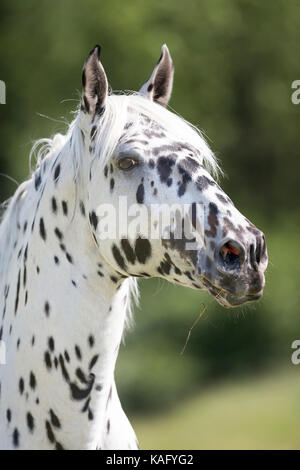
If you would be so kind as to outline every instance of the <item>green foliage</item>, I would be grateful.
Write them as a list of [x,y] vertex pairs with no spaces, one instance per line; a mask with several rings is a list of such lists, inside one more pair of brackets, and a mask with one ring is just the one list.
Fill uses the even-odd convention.
[[272,373],[265,376],[259,375],[256,380],[250,379],[227,382],[199,391],[189,400],[181,404],[176,410],[160,412],[159,414],[132,420],[139,439],[141,449],[225,449],[299,449],[299,427],[300,411],[298,395],[299,381],[299,371],[294,367],[290,371]]

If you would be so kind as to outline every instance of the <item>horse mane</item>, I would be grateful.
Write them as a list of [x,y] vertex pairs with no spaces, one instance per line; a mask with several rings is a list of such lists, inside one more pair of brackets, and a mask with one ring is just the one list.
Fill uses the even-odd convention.
[[[95,147],[90,169],[85,154],[83,131],[91,131],[86,126],[85,115],[78,111],[76,117],[69,125],[65,135],[57,134],[52,138],[36,140],[30,152],[30,163],[34,155],[36,162],[30,178],[20,185],[11,199],[2,204],[4,211],[1,218],[0,231],[0,275],[2,284],[6,278],[9,264],[17,235],[20,228],[18,220],[21,209],[30,211],[33,219],[43,193],[46,182],[55,164],[60,163],[62,176],[64,171],[70,171],[71,164],[77,195],[86,192],[89,172],[99,170],[107,164],[116,149],[117,145],[121,143],[124,137],[129,138],[137,131],[140,116],[146,116],[171,132],[176,140],[181,138],[199,150],[200,162],[215,178],[222,172],[216,158],[206,142],[200,130],[178,115],[136,93],[131,92],[127,94],[112,94],[107,97],[105,111],[101,117],[101,123],[98,127],[95,139]],[[137,304],[138,298],[137,278],[129,278],[123,282],[127,285],[129,295],[126,310],[125,326],[130,326],[132,322],[132,298]],[[133,123],[124,134],[124,128],[128,120],[128,107],[134,108]],[[37,189],[35,184],[38,177],[42,181]]]

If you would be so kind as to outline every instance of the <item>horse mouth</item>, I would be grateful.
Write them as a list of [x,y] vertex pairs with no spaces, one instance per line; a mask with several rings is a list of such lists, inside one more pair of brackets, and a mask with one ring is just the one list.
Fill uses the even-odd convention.
[[237,296],[232,293],[225,290],[217,287],[210,282],[206,279],[205,283],[207,288],[210,293],[217,301],[220,305],[226,308],[232,308],[240,306],[246,303],[258,300],[262,297],[263,289],[257,292],[245,294],[247,295]]

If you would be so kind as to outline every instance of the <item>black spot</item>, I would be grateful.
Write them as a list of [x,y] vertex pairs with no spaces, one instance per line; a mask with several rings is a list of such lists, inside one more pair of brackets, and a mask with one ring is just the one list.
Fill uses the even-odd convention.
[[189,170],[190,174],[192,174],[198,170],[201,166],[201,164],[195,159],[188,156],[185,160],[186,164],[186,168]]
[[200,177],[199,175],[196,181],[197,188],[201,191],[207,190],[206,189],[210,186],[215,185],[215,182],[211,180],[204,175],[201,175]]
[[94,341],[95,343],[94,339],[94,336],[92,335],[91,334],[88,338],[88,343],[91,348],[94,346]]
[[32,390],[35,390],[36,386],[36,378],[33,372],[31,371],[30,373],[29,384]]
[[35,180],[34,178],[35,185],[35,189],[38,190],[39,186],[40,188],[41,180],[41,176],[40,171],[37,171],[35,174]]
[[157,171],[160,177],[161,182],[166,183],[170,176],[172,171],[172,167],[176,164],[174,158],[166,157],[160,157],[158,158],[157,167]]
[[54,174],[54,181],[57,182],[60,172],[60,164],[58,164],[55,169]]
[[21,378],[19,380],[19,391],[21,395],[23,394],[24,390],[24,380],[25,379]]
[[67,202],[63,200],[62,203],[62,207],[63,213],[66,217],[68,213],[68,207]]
[[60,421],[57,416],[51,408],[50,410],[50,415],[51,423],[53,426],[57,428],[61,428],[61,424]]
[[18,307],[19,299],[20,283],[20,271],[19,269],[18,275],[17,286],[16,290],[15,307],[15,314],[16,314]]
[[226,197],[219,193],[216,193],[216,195],[220,201],[224,204],[227,204],[228,202]]
[[53,443],[55,442],[55,438],[50,422],[47,420],[45,424],[46,426],[46,430],[47,436],[50,442]]
[[74,400],[82,400],[86,399],[89,395],[92,389],[94,382],[95,375],[91,374],[91,379],[86,389],[81,389],[75,384],[77,383],[70,383],[71,393]]
[[151,253],[151,245],[149,241],[149,240],[138,237],[135,243],[135,253],[137,258],[140,263],[144,264],[149,257],[150,259]]
[[154,85],[153,84],[152,82],[151,85],[150,83],[147,89],[148,92],[151,92],[153,88]]
[[120,252],[119,248],[114,244],[112,248],[112,253],[117,263],[120,267],[121,269],[126,270],[126,265],[123,257]]
[[46,232],[43,218],[40,218],[40,222],[39,226],[40,230],[40,235],[45,242],[46,240]]
[[51,369],[52,367],[52,363],[50,355],[48,351],[46,351],[44,355],[44,359],[47,369]]
[[141,204],[144,202],[144,198],[145,192],[143,183],[141,183],[138,187],[136,195],[137,202]]
[[44,310],[47,317],[49,316],[50,312],[50,306],[48,301],[46,301],[44,306]]
[[179,172],[182,176],[182,181],[178,189],[178,196],[180,197],[185,194],[187,183],[191,181],[192,178],[186,170],[183,164],[183,162],[181,162],[178,166],[178,170]]
[[24,288],[26,287],[27,273],[27,269],[25,265],[23,273],[23,284]]
[[98,219],[96,214],[93,210],[89,215],[90,222],[92,226],[93,226],[95,231],[96,231],[98,223]]
[[34,419],[31,413],[29,411],[26,416],[27,425],[31,433],[32,431],[33,433],[34,427]]
[[59,358],[59,362],[61,367],[62,373],[63,376],[66,382],[69,383],[69,381],[70,381],[68,372],[65,366],[64,359],[62,355],[60,353]]
[[69,354],[67,350],[65,350],[64,353],[65,360],[69,363],[70,362],[70,358]]
[[97,355],[93,356],[93,357],[90,362],[89,366],[89,370],[91,370],[93,368],[97,361],[99,357],[98,353]]
[[9,409],[7,409],[6,414],[7,420],[9,424],[11,421],[11,410]]
[[67,252],[66,253],[66,257],[69,263],[72,264],[73,263],[73,259],[71,255]]
[[49,349],[52,353],[54,351],[55,347],[55,345],[53,337],[49,337],[48,342]]
[[78,359],[81,360],[82,358],[81,350],[80,349],[78,345],[75,345],[75,353]]
[[104,170],[104,174],[107,179],[108,173],[108,167],[109,166],[105,165]]
[[196,229],[197,221],[197,206],[195,202],[192,203],[192,209],[191,207],[192,211],[191,218],[192,224],[194,228],[195,229]]
[[57,212],[57,203],[55,197],[52,197],[51,204],[53,213],[56,214]]
[[167,274],[167,275],[169,274],[171,269],[171,265],[168,261],[164,260],[160,263],[160,270],[159,272],[163,274]]
[[136,259],[135,253],[133,249],[130,244],[130,243],[128,239],[122,239],[121,242],[121,246],[124,252],[127,259],[130,263],[134,264]]
[[59,258],[56,256],[54,256],[54,260],[55,264],[59,264]]
[[85,211],[85,207],[83,201],[80,201],[79,205],[81,213],[85,218],[86,213]]
[[193,281],[194,280],[190,272],[189,271],[185,271],[184,273],[186,276],[187,277],[191,280]]
[[112,179],[111,177],[110,182],[110,190],[113,191],[115,182],[113,177]]
[[90,135],[91,140],[93,140],[95,138],[95,134],[96,134],[97,127],[94,125],[91,130]]
[[211,202],[210,204],[209,202],[209,214],[207,218],[208,219],[208,223],[210,226],[210,230],[205,230],[205,235],[209,237],[216,237],[217,231],[217,227],[219,224],[218,218],[217,216],[219,211],[217,206],[216,205],[216,204]]
[[17,428],[15,428],[13,432],[13,445],[16,447],[20,446],[19,445],[19,432]]
[[83,369],[77,368],[76,371],[76,375],[81,382],[85,384],[89,383],[88,382],[83,371],[81,370]]
[[61,231],[56,227],[54,231],[55,234],[60,241],[63,237],[63,235]]

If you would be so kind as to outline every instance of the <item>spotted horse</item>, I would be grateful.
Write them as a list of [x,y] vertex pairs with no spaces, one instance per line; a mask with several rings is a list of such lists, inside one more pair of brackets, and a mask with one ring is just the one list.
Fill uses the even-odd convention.
[[[166,109],[172,90],[174,68],[168,48],[164,44],[161,56],[149,79],[137,94],[109,94],[107,78],[100,60],[100,47],[96,46],[88,56],[82,72],[83,94],[77,114],[64,136],[59,134],[52,139],[43,139],[38,143],[36,168],[30,179],[19,186],[4,212],[0,228],[0,280],[1,284],[0,337],[6,349],[6,365],[0,365],[0,448],[8,449],[137,449],[139,444],[119,400],[114,379],[114,370],[122,336],[131,315],[131,299],[138,296],[137,278],[161,277],[177,284],[200,290],[208,290],[223,307],[232,307],[261,298],[264,286],[264,272],[267,266],[267,253],[264,235],[238,211],[215,181],[219,168],[215,158],[199,131],[177,115]],[[197,242],[193,249],[187,249],[185,236],[176,238],[171,227],[169,237],[146,237],[140,233],[139,226],[127,237],[117,234],[111,237],[102,237],[103,225],[99,210],[109,204],[120,218],[119,201],[121,196],[126,196],[128,207],[135,205],[149,209],[152,204],[187,205],[192,208],[185,217],[193,227],[197,227],[197,214],[194,209],[200,205],[203,209]],[[174,224],[182,225],[183,219]]]

